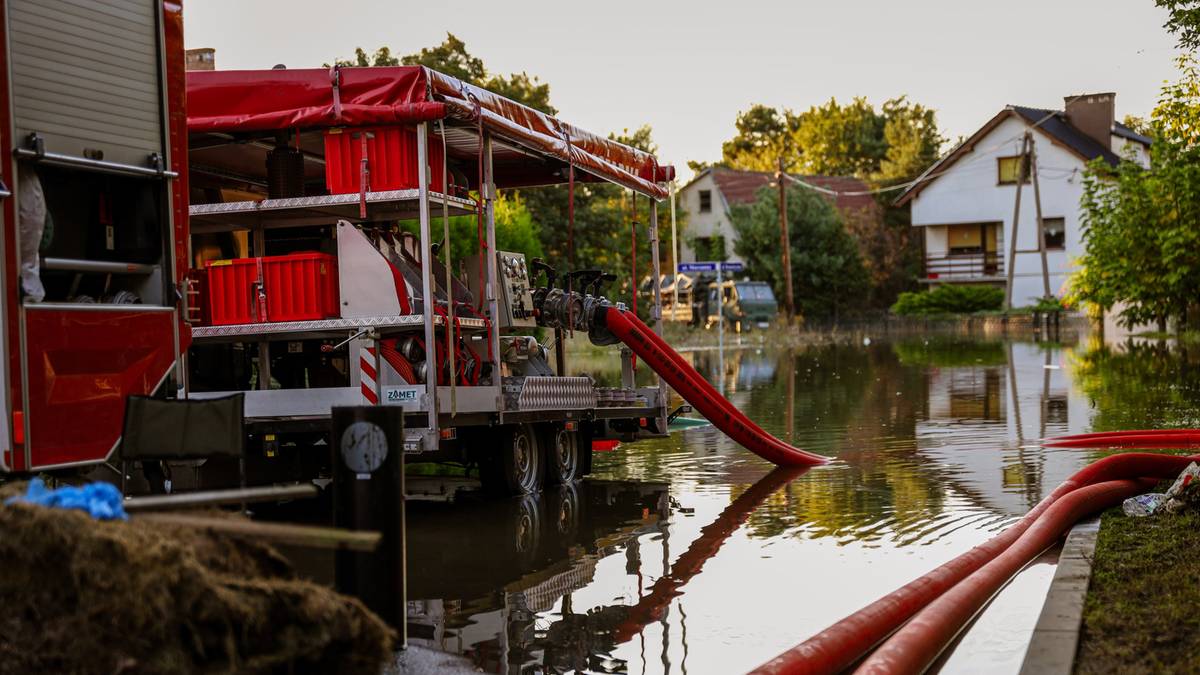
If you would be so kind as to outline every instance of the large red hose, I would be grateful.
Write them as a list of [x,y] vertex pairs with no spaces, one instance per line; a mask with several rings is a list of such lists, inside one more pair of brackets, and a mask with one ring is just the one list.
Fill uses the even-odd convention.
[[1108,481],[1079,488],[1052,504],[1017,541],[982,567],[927,606],[875,651],[855,672],[875,675],[923,673],[978,611],[1021,569],[1053,544],[1079,519],[1109,507],[1153,487],[1158,482],[1154,479]]
[[627,345],[682,396],[713,424],[732,439],[757,455],[779,466],[812,466],[826,463],[828,458],[801,450],[779,440],[757,426],[720,394],[689,365],[664,341],[634,315],[613,307],[608,307],[605,318],[606,327],[619,339]]
[[1077,448],[1115,447],[1153,449],[1200,447],[1200,430],[1190,429],[1177,429],[1173,430],[1137,430],[1089,433],[1046,439],[1043,443],[1046,447]]
[[1078,488],[1096,483],[1131,477],[1172,478],[1200,456],[1189,457],[1143,453],[1124,453],[1106,457],[1083,468],[1059,486],[1024,517],[991,539],[848,616],[816,635],[758,667],[754,673],[835,673],[846,669],[921,609],[1009,547],[1057,500]]

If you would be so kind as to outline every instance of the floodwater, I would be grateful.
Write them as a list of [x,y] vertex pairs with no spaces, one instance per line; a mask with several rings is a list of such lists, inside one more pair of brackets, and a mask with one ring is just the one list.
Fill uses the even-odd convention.
[[[776,471],[708,426],[597,455],[593,477],[571,489],[515,500],[413,505],[409,513],[409,642],[462,655],[486,672],[736,673],[746,671],[895,588],[984,541],[1021,516],[1066,477],[1096,457],[1091,451],[1040,448],[1038,438],[1097,429],[1196,425],[1200,399],[1200,352],[1151,343],[1106,346],[1093,340],[1072,345],[975,339],[933,338],[864,344],[824,344],[785,350],[747,347],[688,353],[696,368],[766,430],[805,449],[836,457],[835,463],[801,473]],[[1055,565],[1052,553],[1027,568],[971,626],[941,666],[941,672],[1017,673]]]

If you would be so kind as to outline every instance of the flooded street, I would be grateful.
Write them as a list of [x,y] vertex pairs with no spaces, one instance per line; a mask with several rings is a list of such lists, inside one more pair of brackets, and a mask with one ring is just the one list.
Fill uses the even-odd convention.
[[[1196,425],[1200,388],[1200,352],[1151,343],[1106,347],[1094,340],[1071,345],[974,339],[933,338],[862,344],[824,344],[785,350],[745,347],[684,355],[739,408],[772,434],[805,449],[837,458],[833,464],[804,472],[775,470],[707,425],[596,455],[594,476],[573,488],[518,500],[412,504],[409,513],[409,642],[465,656],[486,672],[536,672],[729,673],[746,671],[895,588],[980,543],[1022,515],[1069,475],[1096,457],[1091,451],[1040,448],[1037,439],[1060,434],[1119,428]],[[1055,566],[1053,551],[1023,572],[977,620],[940,671],[1016,673]]]

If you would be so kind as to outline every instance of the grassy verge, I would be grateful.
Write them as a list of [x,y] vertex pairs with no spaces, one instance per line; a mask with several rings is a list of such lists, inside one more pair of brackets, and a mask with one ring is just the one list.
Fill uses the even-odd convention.
[[1085,604],[1080,646],[1075,668],[1076,673],[1197,672],[1200,668],[1196,657],[1200,652],[1200,537],[1200,514],[1162,515],[1143,518],[1126,518],[1118,507],[1103,514],[1095,555],[1092,577]]

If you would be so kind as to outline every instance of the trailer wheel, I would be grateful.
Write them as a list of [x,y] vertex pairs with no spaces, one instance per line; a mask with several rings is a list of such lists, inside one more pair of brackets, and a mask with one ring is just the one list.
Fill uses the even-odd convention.
[[488,470],[483,476],[485,487],[495,492],[513,495],[531,494],[536,493],[541,489],[544,475],[541,447],[533,427],[527,424],[504,427],[502,446],[498,456],[485,466]]
[[551,485],[568,484],[581,477],[583,465],[581,458],[579,433],[566,430],[564,426],[556,424],[547,427],[543,436],[545,440],[546,483]]

